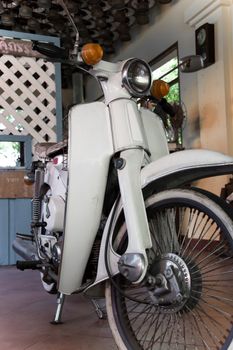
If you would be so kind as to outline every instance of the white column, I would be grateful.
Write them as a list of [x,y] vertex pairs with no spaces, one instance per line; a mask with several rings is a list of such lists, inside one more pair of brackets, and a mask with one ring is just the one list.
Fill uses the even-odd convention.
[[[185,11],[185,22],[195,29],[208,22],[215,24],[215,49],[216,63],[198,72],[198,82],[197,86],[198,92],[200,127],[200,137],[201,147],[222,152],[226,154],[233,155],[233,0],[195,0],[191,6]],[[218,193],[223,185],[228,181],[225,177],[224,178],[216,179],[206,182],[205,187],[213,189]]]

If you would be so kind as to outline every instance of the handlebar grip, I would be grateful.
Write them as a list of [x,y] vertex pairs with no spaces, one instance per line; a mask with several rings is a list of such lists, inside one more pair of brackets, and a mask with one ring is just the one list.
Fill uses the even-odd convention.
[[69,57],[69,53],[68,49],[62,48],[50,43],[34,42],[33,41],[32,48],[33,50],[37,51],[43,55],[51,58],[58,59],[68,59]]
[[165,113],[167,113],[170,117],[174,117],[176,113],[175,112],[173,106],[168,102],[167,101],[165,98],[163,98],[157,103],[161,106]]

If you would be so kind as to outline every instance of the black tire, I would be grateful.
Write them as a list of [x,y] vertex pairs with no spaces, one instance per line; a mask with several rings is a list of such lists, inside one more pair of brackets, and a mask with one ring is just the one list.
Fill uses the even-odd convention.
[[[121,275],[115,278],[118,288],[108,282],[106,289],[106,304],[110,326],[117,345],[122,350],[154,350],[158,349],[167,350],[178,350],[231,349],[233,336],[232,326],[233,322],[233,223],[226,210],[211,197],[194,190],[186,190],[177,189],[162,192],[154,195],[146,200],[147,214],[152,237],[153,247],[148,255],[150,263],[149,270],[151,275],[159,266],[163,266],[162,260],[173,264],[173,258],[180,270],[177,280],[180,284],[182,293],[185,289],[189,292],[181,294],[183,299],[175,304],[153,303],[151,297],[151,290],[146,283],[142,286],[131,286]],[[185,280],[188,274],[187,286],[183,287],[181,279]],[[124,227],[123,223],[117,226]]]

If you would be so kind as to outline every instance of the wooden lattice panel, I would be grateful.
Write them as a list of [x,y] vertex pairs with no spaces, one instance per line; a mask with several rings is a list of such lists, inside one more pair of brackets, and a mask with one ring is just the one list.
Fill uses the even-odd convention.
[[45,142],[43,141],[55,142],[57,138],[56,135],[56,97],[55,74],[55,68],[53,63],[46,62],[42,59],[38,59],[26,57],[16,57],[8,55],[4,55],[0,57],[0,135],[26,135],[30,134],[37,142]]

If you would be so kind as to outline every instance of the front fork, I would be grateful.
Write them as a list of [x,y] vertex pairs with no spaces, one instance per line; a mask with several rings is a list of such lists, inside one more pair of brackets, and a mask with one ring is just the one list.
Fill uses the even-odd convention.
[[148,262],[146,250],[152,248],[152,243],[149,229],[144,200],[141,188],[141,178],[140,174],[145,154],[143,148],[136,148],[134,149],[129,149],[122,151],[116,162],[116,166],[118,173],[118,177],[122,202],[123,206],[127,230],[128,236],[128,246],[126,251],[119,260],[118,265],[119,270],[130,282],[138,283],[142,281],[147,271]]

